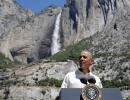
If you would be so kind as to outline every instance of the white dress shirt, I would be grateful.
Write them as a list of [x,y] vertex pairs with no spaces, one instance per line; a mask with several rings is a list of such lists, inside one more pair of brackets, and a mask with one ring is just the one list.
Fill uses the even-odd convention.
[[96,85],[100,88],[102,88],[102,84],[99,77],[98,77],[90,72],[86,74],[83,74],[78,68],[78,70],[71,72],[68,73],[65,77],[62,83],[61,88],[83,88],[86,84],[81,83],[80,79],[82,78],[86,78],[86,79],[90,77],[94,77],[96,81],[95,85]]

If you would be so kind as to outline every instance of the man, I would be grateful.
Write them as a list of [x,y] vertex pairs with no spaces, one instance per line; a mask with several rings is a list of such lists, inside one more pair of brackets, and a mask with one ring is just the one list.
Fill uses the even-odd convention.
[[[75,71],[71,72],[70,72],[66,75],[61,86],[61,88],[82,88],[87,84],[89,84],[88,80],[93,78],[95,85],[96,85],[100,88],[102,88],[102,84],[101,83],[100,78],[90,72],[90,66],[94,63],[94,59],[93,61],[92,56],[90,52],[84,50],[84,52],[83,50],[80,54],[79,60],[80,68]],[[83,79],[87,81],[84,81],[87,83],[83,83],[85,82],[81,80]]]

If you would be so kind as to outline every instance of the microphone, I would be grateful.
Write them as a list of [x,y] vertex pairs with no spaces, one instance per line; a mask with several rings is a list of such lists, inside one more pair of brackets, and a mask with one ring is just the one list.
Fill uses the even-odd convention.
[[81,78],[80,81],[81,83],[86,84],[88,83],[86,82],[94,84],[96,83],[96,79],[92,76],[87,77],[89,78]]
[[81,78],[80,81],[81,83],[86,84],[87,84],[87,81],[89,81],[85,78]]
[[89,83],[93,83],[94,85],[96,82],[96,80],[93,76],[89,76],[91,77],[87,77],[89,78],[87,79]]

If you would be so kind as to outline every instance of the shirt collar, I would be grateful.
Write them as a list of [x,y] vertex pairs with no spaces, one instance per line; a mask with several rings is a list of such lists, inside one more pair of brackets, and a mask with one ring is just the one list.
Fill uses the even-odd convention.
[[75,72],[77,77],[81,79],[81,78],[85,78],[89,76],[91,73],[91,72],[84,74],[83,75],[83,71],[82,73],[78,68],[76,71],[77,72]]
[[83,74],[83,75],[87,75],[91,73],[89,69],[89,73],[84,74],[84,73],[78,69],[79,73]]

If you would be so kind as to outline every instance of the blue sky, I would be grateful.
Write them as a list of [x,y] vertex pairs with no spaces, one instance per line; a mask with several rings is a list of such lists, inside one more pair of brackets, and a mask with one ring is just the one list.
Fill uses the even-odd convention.
[[32,9],[33,12],[36,13],[40,12],[41,10],[49,6],[49,5],[53,5],[62,6],[64,5],[65,0],[16,0],[18,4],[20,4],[22,7]]

